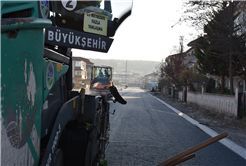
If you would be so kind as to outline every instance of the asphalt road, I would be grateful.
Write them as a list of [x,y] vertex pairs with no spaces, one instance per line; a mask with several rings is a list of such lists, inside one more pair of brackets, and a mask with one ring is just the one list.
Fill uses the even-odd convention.
[[[128,102],[125,106],[118,103],[110,103],[110,109],[112,113],[115,108],[116,110],[115,115],[110,115],[110,142],[106,151],[106,158],[108,162],[108,166],[152,166],[157,165],[174,156],[210,138],[212,138],[197,127],[178,115],[146,92],[140,89],[129,88],[121,92],[124,99]],[[178,165],[189,165],[219,166],[217,165],[226,166],[246,166],[246,160],[239,156],[223,145],[218,142],[196,152],[195,151],[196,157]]]

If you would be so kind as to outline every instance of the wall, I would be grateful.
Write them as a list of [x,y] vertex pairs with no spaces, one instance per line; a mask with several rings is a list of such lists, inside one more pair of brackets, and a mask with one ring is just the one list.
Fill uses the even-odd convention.
[[182,101],[183,101],[183,91],[179,91],[179,100]]
[[226,95],[216,94],[204,93],[204,94],[197,92],[189,92],[191,91],[187,92],[187,103],[193,103],[205,108],[208,109],[212,110],[217,112],[224,113],[231,116],[237,116],[237,100],[234,95]]
[[161,93],[165,95],[168,95],[168,87],[163,87]]
[[[188,85],[187,90],[187,97],[186,99],[187,103],[191,103],[196,104],[200,107],[204,108],[217,112],[225,114],[231,116],[238,117],[238,94],[243,92],[243,86],[241,85],[237,85],[235,88],[235,95],[226,95],[220,94],[206,93],[202,93],[206,91],[206,89],[204,85],[202,87],[202,92],[194,92],[190,91],[190,87]],[[183,91],[179,91],[179,99],[180,101],[184,101],[184,97],[183,92],[186,88],[187,87],[183,87]],[[162,90],[162,94],[167,95],[168,95],[168,91],[168,87],[164,87]],[[173,87],[171,93],[173,94]],[[173,97],[173,95],[169,95],[171,97]]]

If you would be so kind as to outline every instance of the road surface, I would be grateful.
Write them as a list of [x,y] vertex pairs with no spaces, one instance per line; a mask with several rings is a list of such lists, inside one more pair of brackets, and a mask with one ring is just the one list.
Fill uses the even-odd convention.
[[[128,88],[121,91],[123,98],[128,102],[125,106],[118,103],[110,103],[110,109],[112,113],[115,108],[116,110],[115,115],[110,115],[110,141],[106,151],[106,158],[108,162],[108,166],[153,166],[161,163],[175,155],[204,141],[211,137],[197,127],[175,113],[159,101],[150,95],[149,93],[137,88]],[[196,152],[195,151],[196,157],[179,165],[189,165],[219,166],[217,165],[226,166],[246,166],[246,161],[241,157],[220,143],[218,142]]]

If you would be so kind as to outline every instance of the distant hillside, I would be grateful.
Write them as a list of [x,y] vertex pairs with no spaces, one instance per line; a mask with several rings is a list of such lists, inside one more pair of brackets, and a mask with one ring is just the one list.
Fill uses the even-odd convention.
[[[132,60],[127,60],[127,69],[128,71],[132,70],[136,71],[143,72],[143,74],[147,74],[151,72],[156,71],[155,67],[161,62],[154,61],[150,61]],[[90,61],[94,63],[96,65],[108,65],[113,67],[115,72],[126,68],[126,60],[122,60],[102,59],[90,59]]]

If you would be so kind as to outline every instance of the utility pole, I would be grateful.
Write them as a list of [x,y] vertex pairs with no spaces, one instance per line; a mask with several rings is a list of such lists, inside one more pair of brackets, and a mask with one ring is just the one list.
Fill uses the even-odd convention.
[[126,62],[126,69],[125,82],[125,87],[127,87],[127,60]]
[[183,53],[183,42],[184,36],[180,36],[179,41],[180,39],[180,53]]
[[233,65],[232,61],[233,57],[232,52],[232,39],[234,24],[233,18],[233,14],[235,9],[234,8],[234,3],[232,0],[229,5],[230,10],[230,14],[229,19],[230,20],[229,25],[230,40],[229,41],[229,49],[230,47],[229,56],[230,57],[229,60],[230,64],[229,69],[230,85],[230,95],[233,95],[234,91],[233,84]]

